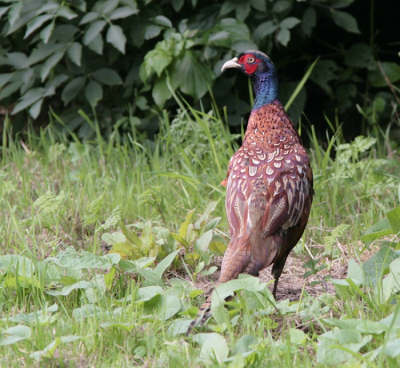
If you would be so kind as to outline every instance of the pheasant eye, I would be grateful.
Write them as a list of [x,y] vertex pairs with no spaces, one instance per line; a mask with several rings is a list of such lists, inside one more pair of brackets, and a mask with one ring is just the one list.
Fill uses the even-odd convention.
[[249,57],[247,60],[248,63],[252,63],[255,62],[255,58],[253,57]]

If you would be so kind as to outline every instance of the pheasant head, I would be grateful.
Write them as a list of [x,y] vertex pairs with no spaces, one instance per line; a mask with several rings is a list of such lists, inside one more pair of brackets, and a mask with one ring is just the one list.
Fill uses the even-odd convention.
[[234,68],[238,69],[247,76],[251,78],[252,83],[255,95],[255,100],[253,110],[257,109],[272,102],[275,98],[279,99],[277,74],[275,66],[269,57],[262,52],[254,50],[248,50],[240,54],[236,57],[226,62],[222,67],[222,71],[223,71],[229,68]]

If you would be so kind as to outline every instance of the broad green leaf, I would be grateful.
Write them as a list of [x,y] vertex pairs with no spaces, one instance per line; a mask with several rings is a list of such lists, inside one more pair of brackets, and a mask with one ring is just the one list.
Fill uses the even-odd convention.
[[61,336],[60,339],[62,343],[70,343],[74,341],[76,341],[82,339],[82,336],[72,335],[68,335],[64,336]]
[[71,20],[77,17],[78,15],[72,11],[69,7],[64,6],[60,6],[56,13],[57,16],[70,20]]
[[54,291],[50,290],[45,292],[48,294],[54,296],[66,296],[70,294],[73,290],[79,289],[83,289],[92,288],[96,286],[92,283],[85,281],[79,281],[79,282],[65,286],[59,291]]
[[81,76],[74,79],[66,85],[62,93],[61,97],[64,103],[64,105],[66,105],[76,97],[78,93],[82,90],[85,85],[86,81],[86,77],[85,76]]
[[59,253],[55,258],[51,258],[52,262],[62,267],[72,269],[81,269],[85,268],[90,269],[109,269],[120,261],[120,257],[115,254],[109,254],[102,256],[96,255],[92,253],[84,251],[77,252],[73,249],[68,248],[67,250]]
[[301,330],[293,328],[290,328],[289,331],[289,338],[291,343],[294,344],[299,345],[303,345],[306,341],[307,338],[304,332]]
[[48,308],[27,314],[21,313],[14,316],[9,316],[8,320],[16,323],[20,323],[46,325],[55,321],[58,316],[50,314],[58,310],[58,304],[54,304],[50,306]]
[[125,50],[126,38],[123,31],[121,27],[117,25],[110,25],[110,26],[107,32],[106,40],[116,48],[123,54],[125,54]]
[[79,24],[82,25],[89,23],[99,18],[100,16],[100,14],[96,12],[90,12],[86,14],[85,14]]
[[388,325],[386,326],[391,326],[393,325],[396,329],[400,328],[400,314],[396,312],[389,315],[389,316],[380,320],[379,322]]
[[0,332],[0,345],[3,346],[13,344],[21,340],[29,339],[31,336],[32,332],[30,328],[26,326],[22,325],[17,326],[13,327],[7,329]]
[[159,15],[154,18],[155,23],[156,23],[161,26],[169,28],[173,27],[172,26],[172,22],[166,17],[162,15]]
[[163,107],[166,101],[172,96],[167,83],[167,79],[166,75],[161,76],[163,77],[158,78],[155,82],[153,86],[152,95],[154,101],[159,107]]
[[279,41],[283,46],[287,46],[288,42],[289,42],[291,37],[290,35],[290,31],[286,28],[281,28],[278,33],[277,36],[277,41]]
[[280,26],[281,28],[285,28],[290,29],[294,27],[301,22],[301,20],[297,18],[293,17],[290,17],[286,18],[280,22]]
[[393,358],[394,358],[400,355],[400,338],[395,339],[395,340],[387,342],[384,347],[384,353],[389,356]]
[[201,346],[200,357],[207,360],[211,360],[224,361],[228,356],[229,352],[229,348],[227,343],[224,337],[219,334],[215,333],[210,333],[208,334],[199,334],[193,337],[192,341],[198,342]]
[[249,351],[258,343],[258,339],[252,335],[247,334],[240,337],[240,338],[236,343],[233,353],[233,355],[243,354]]
[[387,217],[390,223],[390,224],[392,231],[393,234],[397,234],[400,233],[400,207],[397,207],[387,213]]
[[147,53],[144,60],[144,64],[147,71],[148,75],[150,75],[152,71],[155,71],[160,78],[161,74],[165,69],[171,62],[173,60],[173,56],[166,51],[162,49],[157,48]]
[[202,271],[201,274],[201,275],[205,276],[213,274],[217,269],[217,268],[218,267],[214,266],[212,267],[211,267],[207,270]]
[[349,318],[347,319],[326,318],[325,318],[322,321],[327,324],[331,326],[339,327],[341,329],[351,329],[355,330],[356,328],[360,323],[360,319]]
[[9,10],[10,6],[6,6],[8,7],[0,7],[0,20],[4,14]]
[[382,303],[388,300],[396,293],[400,290],[400,259],[395,259],[392,263],[391,261],[389,268],[390,272],[388,276],[382,280],[382,288],[377,290],[381,293],[382,299]]
[[25,40],[30,35],[36,30],[42,26],[45,22],[53,18],[53,15],[52,15],[46,14],[48,15],[43,15],[36,17],[31,21],[27,24],[27,27],[24,37]]
[[122,242],[120,243],[114,243],[112,247],[108,253],[110,254],[114,253],[118,253],[121,257],[121,259],[132,259],[139,258],[136,256],[135,258],[135,254],[137,250],[131,243],[126,242]]
[[185,334],[191,322],[191,320],[187,319],[175,319],[170,325],[167,330],[169,335],[174,336],[180,335],[181,334]]
[[279,13],[287,10],[292,6],[292,2],[288,0],[282,0],[275,2],[273,5],[273,10],[274,12]]
[[376,239],[385,235],[387,235],[392,234],[392,230],[389,219],[385,218],[375,224],[369,228],[367,230],[363,236],[362,235],[361,239],[364,243],[371,242]]
[[377,68],[376,62],[371,50],[370,46],[364,43],[355,43],[350,49],[346,51],[344,60],[345,64],[351,67],[360,68],[366,68],[370,70]]
[[171,233],[171,235],[178,243],[182,244],[185,248],[189,248],[190,244],[185,240],[187,239],[182,238],[179,234]]
[[194,290],[193,290],[189,293],[189,297],[194,298],[204,293],[204,290],[196,289]]
[[11,26],[13,26],[15,23],[20,17],[20,13],[22,9],[23,3],[19,1],[17,2],[16,2],[9,8],[8,15],[8,21]]
[[230,34],[230,39],[232,43],[239,41],[248,40],[250,40],[250,32],[248,28],[245,24],[240,22],[236,19],[232,18],[225,18],[221,20],[220,24],[220,28]]
[[118,85],[123,84],[122,80],[117,72],[111,69],[107,68],[101,68],[92,73],[92,76],[99,82],[106,85]]
[[383,323],[372,321],[365,319],[361,319],[356,327],[356,330],[364,334],[373,334],[378,335],[383,333],[384,332],[388,331],[389,327]]
[[247,2],[241,2],[236,8],[236,19],[241,22],[244,22],[245,20],[248,16],[251,10],[251,7],[249,3]]
[[19,276],[24,276],[30,279],[35,271],[35,267],[32,261],[28,258],[23,256],[15,255],[6,255],[4,256],[0,256],[0,270],[8,273],[17,274],[17,270]]
[[360,332],[350,329],[344,329],[342,330],[330,331],[323,334],[318,337],[320,344],[317,351],[317,362],[323,364],[329,364],[329,365],[341,363],[349,359],[353,356],[350,352],[345,351],[344,349],[340,349],[340,345],[353,352],[357,352],[373,338],[370,336],[366,336],[362,338]]
[[2,73],[4,74],[0,74],[0,88],[2,88],[5,84],[9,82],[13,75],[13,73]]
[[40,351],[36,351],[31,354],[30,353],[30,357],[38,361],[39,362],[44,358],[53,358],[55,352],[58,346],[62,343],[69,343],[80,339],[83,337],[72,335],[67,336],[57,337],[50,343],[44,349]]
[[25,109],[33,104],[41,98],[42,98],[43,94],[43,90],[38,88],[36,88],[34,92],[35,93],[30,93],[29,97],[27,97],[23,96],[21,100],[14,108],[11,114],[12,115],[13,115]]
[[151,300],[151,299],[157,295],[162,294],[163,290],[161,287],[157,286],[150,286],[146,287],[143,287],[139,289],[138,294],[138,298],[136,302],[142,302]]
[[88,48],[100,55],[104,54],[103,53],[104,42],[101,33],[99,33],[88,45],[87,44]]
[[170,254],[166,257],[154,268],[153,273],[160,279],[165,271],[171,264],[175,258],[176,256],[180,251],[180,249],[178,249]]
[[61,342],[61,339],[57,336],[51,343],[47,345],[44,349],[40,351],[36,351],[31,354],[30,353],[30,357],[38,361],[38,362],[42,360],[44,358],[52,358],[55,351]]
[[253,8],[261,12],[266,12],[266,2],[263,0],[250,0],[250,2]]
[[22,80],[18,80],[9,84],[1,90],[0,95],[0,101],[5,98],[9,96],[20,88],[23,83],[23,81]]
[[113,233],[104,233],[101,238],[105,242],[109,245],[113,245],[118,243],[122,243],[126,242],[127,239],[126,239],[125,235],[119,232],[115,232]]
[[380,334],[388,330],[389,326],[381,322],[377,322],[364,319],[341,319],[327,318],[322,321],[328,324],[331,326],[335,326],[345,330],[356,330],[362,333],[375,334]]
[[27,58],[27,57],[24,53],[20,52],[11,52],[13,53],[8,53],[6,54],[7,58],[7,64],[14,66],[17,69],[22,67],[26,64]]
[[37,63],[38,62],[47,58],[51,55],[56,53],[62,51],[64,45],[56,44],[50,43],[52,44],[40,45],[34,49],[22,67],[29,67]]
[[237,279],[229,281],[220,285],[213,291],[212,296],[212,304],[211,309],[218,307],[219,304],[223,303],[224,299],[230,296],[234,295],[235,292],[241,290],[254,291],[258,291],[263,290],[264,286],[260,284],[259,278],[254,277],[246,275],[248,277],[244,277]]
[[74,42],[68,47],[67,52],[67,54],[71,61],[75,63],[76,65],[81,66],[82,50],[82,45],[78,42]]
[[43,98],[33,104],[29,109],[29,115],[34,119],[36,119],[39,115],[41,111],[41,108],[44,100]]
[[48,58],[42,66],[40,73],[41,78],[41,82],[44,82],[50,72],[55,66],[62,58],[64,55],[64,51],[60,51]]
[[40,37],[44,44],[47,44],[51,36],[54,29],[55,23],[56,22],[52,22],[40,31]]
[[148,301],[144,303],[144,307],[143,312],[146,315],[152,315],[156,319],[163,321],[165,321],[169,319],[179,312],[181,306],[180,301],[177,296],[171,295],[167,295],[159,294]]
[[123,6],[114,10],[112,14],[110,16],[110,20],[114,20],[119,19],[126,18],[134,14],[138,14],[138,10],[136,9],[132,9],[132,8],[127,6]]
[[[225,31],[221,31],[210,35],[210,37],[208,37],[208,42],[211,43],[212,43],[223,46],[229,39],[229,33]],[[220,41],[225,41],[222,43],[218,41]]]
[[374,287],[376,286],[377,282],[377,278],[383,277],[385,270],[394,260],[400,256],[400,254],[396,253],[393,249],[386,247],[382,247],[379,251],[365,262],[363,266],[365,275],[368,282],[371,282]]
[[184,3],[184,0],[172,0],[171,2],[173,7],[176,12],[179,12],[182,7]]
[[278,28],[278,26],[273,20],[269,20],[260,24],[255,30],[254,33],[254,38],[257,40],[259,40],[270,34],[274,33]]
[[183,222],[179,229],[179,234],[182,238],[186,239],[188,227],[191,222],[191,219],[193,215],[194,211],[195,210],[190,210],[186,218],[184,224]]
[[98,36],[105,26],[106,25],[106,21],[100,20],[91,24],[85,33],[83,37],[83,41],[84,45],[88,45],[90,43]]
[[196,243],[196,247],[197,247],[204,252],[207,251],[213,235],[213,230],[209,230],[201,235],[197,240]]
[[205,231],[211,230],[216,228],[216,227],[220,221],[221,219],[221,217],[217,217],[213,219],[208,222],[205,228]]
[[94,8],[96,11],[100,11],[103,14],[107,14],[107,15],[113,12],[118,5],[119,1],[120,0],[108,0],[106,1],[102,1],[95,5]]
[[101,308],[96,305],[92,304],[87,304],[82,307],[78,308],[75,308],[72,312],[72,317],[76,320],[80,320],[84,318],[92,317],[94,315],[107,314],[105,315],[109,314]]
[[334,10],[332,10],[331,13],[332,18],[335,24],[340,27],[351,33],[361,34],[360,33],[356,19],[350,14],[346,12]]
[[113,283],[115,274],[116,272],[116,268],[112,268],[109,273],[105,274],[104,277],[104,281],[105,285],[108,290],[112,288]]
[[149,40],[154,38],[158,36],[163,28],[164,27],[162,27],[155,25],[149,25],[145,27],[144,32],[144,38],[145,40]]
[[95,107],[99,101],[103,98],[103,90],[101,86],[98,82],[92,80],[86,85],[85,94],[87,100],[92,107]]
[[365,283],[365,279],[362,267],[356,261],[352,259],[349,259],[348,264],[348,268],[347,277],[353,279],[357,280],[363,284]]
[[224,256],[223,255],[228,247],[223,243],[219,241],[211,241],[209,245],[209,250],[214,253],[215,253],[220,256]]
[[[123,234],[126,238],[130,242],[136,246],[138,247],[142,247],[143,243],[142,241],[137,235],[134,231],[127,227],[121,222],[120,221],[120,226]],[[117,233],[120,234],[122,233]]]

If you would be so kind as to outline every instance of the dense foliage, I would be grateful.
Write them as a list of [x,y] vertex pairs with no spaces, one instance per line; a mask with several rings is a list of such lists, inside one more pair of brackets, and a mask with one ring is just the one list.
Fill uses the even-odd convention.
[[87,120],[95,114],[103,134],[109,134],[113,125],[126,130],[133,127],[150,135],[158,129],[159,117],[163,107],[174,115],[177,104],[172,94],[179,92],[191,103],[201,102],[205,110],[227,107],[227,122],[232,126],[239,125],[250,109],[247,81],[232,72],[220,77],[221,64],[241,51],[258,48],[268,53],[277,65],[281,81],[281,98],[285,101],[312,62],[322,55],[311,76],[311,81],[288,110],[296,124],[305,108],[307,119],[325,132],[324,112],[334,120],[336,114],[348,125],[347,134],[364,133],[370,128],[377,134],[377,127],[397,123],[398,85],[400,78],[397,39],[390,27],[390,17],[399,7],[395,1],[380,3],[349,0],[281,0],[277,1],[253,0],[246,2],[231,0],[219,1],[175,0],[171,1],[131,0],[0,0],[1,31],[0,47],[0,101],[13,118],[14,132],[26,125],[26,114],[37,121],[47,122],[49,109],[61,117],[57,121],[84,138],[91,138],[96,133]]

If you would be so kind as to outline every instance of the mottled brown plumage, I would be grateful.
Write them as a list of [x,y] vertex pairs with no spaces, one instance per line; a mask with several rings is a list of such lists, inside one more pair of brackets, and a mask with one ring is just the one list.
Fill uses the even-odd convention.
[[[289,253],[302,236],[308,220],[313,196],[313,178],[308,156],[296,130],[278,98],[276,72],[273,64],[266,55],[258,51],[247,51],[225,64],[223,68],[232,67],[240,69],[252,79],[256,97],[255,105],[250,116],[245,136],[241,147],[230,160],[227,177],[222,183],[227,186],[226,201],[226,210],[230,229],[231,239],[223,259],[221,272],[217,285],[236,278],[242,273],[258,276],[260,270],[272,265],[272,273],[275,279],[273,294],[275,298],[279,278]],[[200,309],[197,319],[193,321],[187,332],[188,335],[192,328],[199,323],[203,324],[210,314],[211,295]]]

